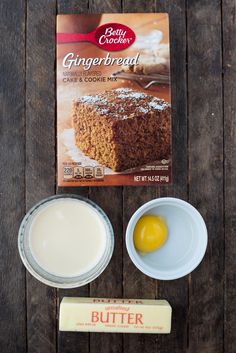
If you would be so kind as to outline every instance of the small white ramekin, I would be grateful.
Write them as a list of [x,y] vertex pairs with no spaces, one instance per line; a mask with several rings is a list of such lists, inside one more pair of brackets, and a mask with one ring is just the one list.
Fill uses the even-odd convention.
[[[126,232],[126,245],[129,256],[136,267],[145,274],[155,279],[164,280],[172,280],[180,278],[192,272],[199,264],[203,258],[206,251],[208,238],[206,225],[200,213],[189,203],[177,198],[166,197],[153,200],[144,204],[132,216],[128,224]],[[140,217],[146,214],[149,214],[162,216],[166,221],[168,229],[168,237],[166,243],[159,249],[151,253],[143,255],[138,252],[135,248],[133,240],[133,235],[135,226]]]
[[[82,286],[94,280],[104,271],[111,259],[114,247],[114,235],[112,226],[106,214],[100,207],[90,200],[77,195],[62,194],[50,197],[43,200],[38,203],[29,210],[22,221],[19,229],[18,238],[18,246],[21,259],[28,271],[38,280],[47,285],[58,288],[73,288]],[[77,202],[83,203],[94,210],[103,222],[105,228],[106,244],[103,256],[101,258],[97,264],[89,271],[80,275],[73,277],[61,277],[50,273],[45,270],[38,264],[33,255],[30,246],[30,237],[29,232],[30,226],[40,210],[50,204],[50,203],[59,201],[62,199],[71,199],[79,201]]]

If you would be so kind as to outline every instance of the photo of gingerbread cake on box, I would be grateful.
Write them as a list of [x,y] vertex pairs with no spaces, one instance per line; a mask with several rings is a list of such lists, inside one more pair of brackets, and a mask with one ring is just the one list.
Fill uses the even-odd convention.
[[117,172],[144,165],[157,160],[169,158],[170,150],[171,129],[170,104],[161,99],[152,96],[145,93],[128,88],[119,88],[93,95],[88,95],[80,97],[73,102],[73,123],[75,142],[84,154]]

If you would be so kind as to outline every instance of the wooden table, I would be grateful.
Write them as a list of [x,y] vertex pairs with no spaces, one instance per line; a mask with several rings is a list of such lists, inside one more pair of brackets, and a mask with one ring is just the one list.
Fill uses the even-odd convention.
[[[64,1],[60,0],[1,0],[1,96],[0,155],[1,159],[0,178],[0,234],[1,238],[0,251],[1,284],[0,289],[0,352],[5,353],[214,353],[236,353],[236,233],[236,181],[236,127],[235,123],[236,61],[236,47],[235,0],[165,0],[123,0]],[[56,190],[55,159],[55,13],[104,12],[141,12],[150,11],[169,12],[171,21],[171,42],[172,76],[174,184],[169,187],[97,187]],[[25,211],[42,198],[67,191],[84,195],[98,203],[108,214],[114,227],[116,239],[115,251],[111,263],[103,275],[88,286],[72,290],[56,290],[39,283],[25,271],[18,254],[17,243],[18,228]],[[124,234],[128,220],[137,207],[153,198],[168,195],[178,197],[189,201],[200,210],[206,221],[209,233],[209,245],[203,262],[191,275],[175,281],[155,281],[140,273],[133,265],[128,257],[124,243]],[[167,298],[173,306],[173,328],[171,335],[94,334],[58,333],[58,311],[60,300],[64,295],[142,298]]]

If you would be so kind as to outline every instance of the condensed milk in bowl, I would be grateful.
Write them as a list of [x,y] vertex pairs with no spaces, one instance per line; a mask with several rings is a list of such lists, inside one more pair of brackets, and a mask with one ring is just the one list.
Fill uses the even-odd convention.
[[56,195],[43,200],[30,209],[24,218],[19,229],[18,240],[19,251],[22,260],[25,266],[32,275],[40,281],[48,285],[59,288],[72,288],[84,285],[92,281],[102,273],[110,261],[113,252],[114,244],[114,236],[112,227],[108,218],[102,209],[93,202],[80,196],[74,195]]

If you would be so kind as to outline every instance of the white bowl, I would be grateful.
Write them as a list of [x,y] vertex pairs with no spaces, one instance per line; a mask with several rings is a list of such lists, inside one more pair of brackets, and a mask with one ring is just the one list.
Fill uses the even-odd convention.
[[[128,224],[126,232],[126,244],[127,250],[132,261],[137,268],[145,274],[153,278],[163,280],[171,280],[183,277],[193,271],[199,264],[203,258],[207,247],[207,229],[204,220],[198,211],[190,204],[180,199],[168,197],[153,200],[144,204],[132,216]],[[135,226],[140,217],[147,214],[158,215],[163,217],[166,221],[168,229],[168,237],[166,243],[159,249],[151,253],[143,255],[138,252],[135,248],[133,240],[133,234]]]
[[[82,286],[89,283],[99,276],[106,268],[112,256],[114,245],[114,235],[112,226],[107,216],[101,208],[92,201],[78,195],[62,194],[46,198],[38,203],[29,210],[22,221],[19,229],[18,238],[18,246],[21,259],[27,270],[37,279],[43,283],[56,288],[73,288]],[[47,272],[47,270],[40,266],[33,253],[30,244],[30,229],[33,222],[41,211],[53,203],[57,203],[67,199],[72,200],[86,205],[94,211],[100,218],[104,225],[106,239],[106,243],[103,255],[102,255],[97,263],[88,271],[79,275],[66,277]]]

